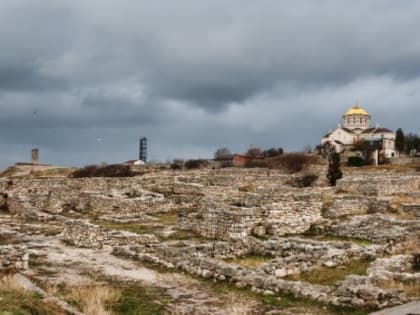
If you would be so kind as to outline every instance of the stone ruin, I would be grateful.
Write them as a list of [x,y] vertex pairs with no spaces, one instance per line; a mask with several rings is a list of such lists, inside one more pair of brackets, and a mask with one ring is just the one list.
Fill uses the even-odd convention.
[[[93,249],[110,248],[115,255],[126,257],[176,270],[180,270],[216,281],[227,281],[239,287],[270,295],[286,292],[302,297],[336,305],[379,308],[406,302],[420,297],[409,295],[404,289],[406,285],[419,285],[420,273],[411,271],[410,253],[420,252],[420,174],[389,174],[367,173],[363,175],[347,175],[333,188],[323,186],[300,188],[290,186],[292,175],[258,169],[223,169],[176,172],[163,171],[132,178],[46,179],[18,179],[0,180],[0,203],[11,215],[42,222],[56,221],[62,228],[60,239],[74,246]],[[343,280],[328,284],[321,284],[295,280],[294,276],[331,269],[344,268],[358,261],[369,261],[365,275],[348,275]],[[27,267],[27,254],[21,249],[1,246],[0,255],[3,266]],[[243,267],[234,261],[251,255],[267,257],[267,261],[255,267]],[[128,223],[150,228],[148,231],[134,233],[115,227]],[[391,287],[384,285],[390,278],[395,285]],[[169,214],[171,218],[169,223],[164,220]]]
[[5,245],[0,247],[0,272],[11,272],[15,271],[24,270],[28,268],[29,253],[25,245]]

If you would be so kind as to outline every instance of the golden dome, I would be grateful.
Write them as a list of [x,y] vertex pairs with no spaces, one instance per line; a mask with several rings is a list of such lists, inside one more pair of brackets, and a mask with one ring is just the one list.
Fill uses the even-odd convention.
[[348,110],[347,111],[344,116],[355,115],[357,115],[370,116],[368,112],[364,109],[359,106],[358,102],[356,102],[356,103],[353,107]]

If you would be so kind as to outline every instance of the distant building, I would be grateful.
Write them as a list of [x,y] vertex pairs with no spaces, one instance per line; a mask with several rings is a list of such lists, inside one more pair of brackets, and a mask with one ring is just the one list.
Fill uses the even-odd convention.
[[39,149],[37,148],[35,148],[31,150],[31,163],[35,165],[37,165],[39,162]]
[[145,165],[146,163],[144,161],[140,160],[129,160],[123,163],[126,165],[132,166],[135,165]]
[[377,164],[379,157],[386,158],[391,158],[396,157],[395,142],[395,134],[392,130],[378,126],[370,128],[371,118],[370,114],[357,103],[352,107],[342,116],[342,124],[339,124],[337,128],[328,132],[322,139],[321,142],[324,145],[328,143],[333,146],[338,153],[342,153],[357,148],[360,144],[364,143],[366,148],[377,151],[373,153],[368,151],[369,158],[371,154]]

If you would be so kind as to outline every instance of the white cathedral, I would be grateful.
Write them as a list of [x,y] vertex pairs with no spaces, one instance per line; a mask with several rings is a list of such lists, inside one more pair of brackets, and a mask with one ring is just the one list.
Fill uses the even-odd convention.
[[376,127],[370,127],[371,117],[369,113],[357,103],[342,116],[342,124],[339,124],[335,130],[330,130],[322,139],[321,143],[324,145],[328,143],[334,146],[336,152],[343,153],[352,149],[359,143],[364,142],[375,143],[377,151],[373,158],[377,164],[381,156],[384,158],[392,158],[396,157],[395,142],[395,133],[391,130],[376,125]]

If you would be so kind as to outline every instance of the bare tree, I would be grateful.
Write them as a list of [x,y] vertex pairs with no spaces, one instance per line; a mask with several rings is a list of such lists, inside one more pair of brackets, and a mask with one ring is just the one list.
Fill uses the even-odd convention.
[[224,147],[222,148],[217,149],[215,153],[214,154],[214,158],[217,160],[221,160],[229,158],[232,155],[230,150],[228,148]]

